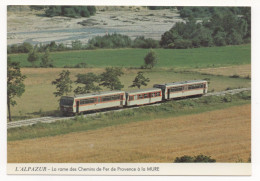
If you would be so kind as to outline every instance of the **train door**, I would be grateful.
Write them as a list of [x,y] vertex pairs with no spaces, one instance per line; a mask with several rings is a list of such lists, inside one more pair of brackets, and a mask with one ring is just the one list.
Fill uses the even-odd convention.
[[167,99],[170,99],[170,88],[168,88],[167,91]]
[[79,105],[80,101],[76,101],[76,113],[79,113]]
[[123,106],[123,94],[121,94],[120,97],[120,106]]
[[161,88],[162,92],[162,98],[163,100],[166,99],[165,96],[165,92],[166,88]]
[[203,94],[204,94],[208,93],[206,91],[207,87],[206,83],[204,84],[202,85],[204,85],[203,88]]

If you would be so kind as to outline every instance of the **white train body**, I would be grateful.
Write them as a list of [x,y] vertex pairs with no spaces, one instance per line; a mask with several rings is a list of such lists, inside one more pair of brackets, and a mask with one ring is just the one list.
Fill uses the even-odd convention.
[[172,83],[160,84],[155,84],[154,87],[159,88],[161,88],[163,93],[163,99],[169,100],[170,99],[185,97],[191,96],[200,95],[206,94],[208,89],[208,85],[207,81],[203,80],[193,80],[189,81],[177,82]]
[[[87,111],[103,109],[107,108],[118,107],[123,107],[125,104],[125,92],[123,91],[107,91],[109,92],[93,93],[86,94],[71,96],[63,96],[61,99],[60,104],[60,108],[63,113],[73,114]],[[71,104],[64,104],[67,100],[71,100]]]
[[149,89],[141,89],[137,90],[129,91],[126,92],[126,106],[130,106],[139,105],[149,104],[162,101],[162,93],[161,89],[157,88],[151,88]]
[[75,114],[79,113],[93,110],[97,110],[116,107],[131,106],[135,106],[154,103],[172,99],[206,94],[208,89],[208,85],[207,81],[203,80],[192,80],[190,81],[176,82],[172,83],[160,84],[155,84],[153,87],[155,88],[133,90],[131,91],[111,91],[96,93],[92,93],[80,95],[70,96],[65,96],[61,97],[60,104],[60,110],[65,114]]

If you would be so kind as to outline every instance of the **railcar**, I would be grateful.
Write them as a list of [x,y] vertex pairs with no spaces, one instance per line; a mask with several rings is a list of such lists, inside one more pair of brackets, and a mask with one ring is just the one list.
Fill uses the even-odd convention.
[[164,100],[168,100],[176,98],[188,97],[198,95],[202,95],[207,93],[208,87],[208,82],[204,80],[189,80],[191,81],[186,81],[170,83],[162,84],[154,84],[153,88],[145,89],[141,89],[129,91],[109,91],[105,92],[84,94],[80,95],[68,96],[62,96],[60,100],[60,109],[64,115],[68,115],[75,114],[92,110],[98,110],[107,108],[120,107],[126,106],[127,107],[138,105],[152,104],[153,103],[160,102]]
[[65,115],[75,114],[92,110],[97,110],[101,109],[117,107],[121,107],[125,105],[125,92],[123,91],[106,91],[108,92],[92,93],[79,95],[69,96],[62,96],[60,100],[60,109],[63,113]]
[[207,81],[203,80],[189,80],[191,81],[186,81],[170,83],[162,84],[156,84],[152,87],[156,88],[160,88],[162,91],[162,96],[164,100],[167,100],[175,98],[187,97],[191,96],[200,95],[206,94],[208,89],[208,85]]
[[126,93],[126,106],[133,106],[138,105],[151,104],[153,103],[162,101],[162,90],[159,88],[151,88],[147,89],[143,89],[128,91]]

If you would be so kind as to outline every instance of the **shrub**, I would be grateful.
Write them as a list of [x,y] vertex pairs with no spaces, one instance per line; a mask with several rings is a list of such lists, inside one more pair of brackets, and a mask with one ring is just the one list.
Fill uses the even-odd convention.
[[229,77],[231,78],[240,78],[240,76],[236,74],[235,74],[231,76]]
[[[77,64],[73,67],[76,68],[87,68],[88,67],[86,63],[82,62]],[[64,68],[66,68],[65,65]]]
[[216,160],[211,158],[210,156],[206,156],[201,154],[200,155],[194,156],[193,157],[185,155],[181,157],[175,157],[177,158],[173,161],[176,163],[190,163],[194,162],[199,163],[208,162],[212,162],[210,163],[216,162]]

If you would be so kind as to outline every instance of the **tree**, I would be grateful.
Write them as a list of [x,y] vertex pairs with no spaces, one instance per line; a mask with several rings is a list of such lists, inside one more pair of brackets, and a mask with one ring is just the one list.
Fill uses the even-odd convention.
[[108,67],[105,72],[100,75],[100,79],[101,83],[99,85],[109,88],[111,90],[120,90],[125,86],[123,85],[122,85],[119,79],[120,76],[123,75],[122,69],[120,68],[112,68],[114,67],[110,68]]
[[133,79],[133,84],[130,86],[128,87],[138,87],[140,89],[141,86],[144,85],[142,86],[147,86],[147,83],[150,81],[149,78],[145,78],[143,74],[143,72],[138,72],[138,73],[134,80]]
[[74,40],[76,41],[72,41],[72,49],[76,50],[80,50],[82,47],[82,42],[79,40]]
[[64,70],[59,74],[59,78],[54,81],[52,81],[52,85],[56,85],[56,87],[57,91],[53,93],[55,96],[56,97],[66,95],[71,92],[72,88],[72,80],[70,78],[70,71],[68,70]]
[[154,67],[157,63],[157,57],[156,53],[152,50],[150,50],[147,54],[144,59],[145,67],[150,69]]
[[201,154],[193,157],[185,155],[181,157],[176,157],[175,161],[173,162],[178,163],[189,163],[194,162],[198,163],[205,162],[216,162],[216,160],[211,158],[210,156],[206,156]]
[[7,69],[7,102],[9,118],[10,123],[12,121],[11,114],[11,105],[13,106],[17,104],[15,100],[13,99],[16,97],[20,97],[25,91],[25,86],[23,83],[23,82],[26,77],[26,76],[21,74],[20,68],[20,64],[17,62],[12,62],[8,56]]
[[176,157],[175,161],[173,162],[178,163],[184,163],[182,162],[186,163],[190,163],[194,161],[193,157],[185,155],[181,157]]
[[53,60],[50,58],[49,49],[48,47],[45,51],[45,54],[41,57],[41,61],[40,66],[43,67],[53,67]]
[[93,73],[88,73],[86,74],[78,74],[76,75],[77,79],[75,82],[78,84],[84,84],[84,87],[78,86],[74,91],[74,93],[79,94],[90,93],[92,91],[96,92],[97,91],[101,90],[101,88],[97,85],[94,84],[99,82],[99,77]]
[[39,60],[39,56],[36,50],[31,51],[28,55],[28,56],[27,60],[31,63],[33,67],[35,66],[35,62]]

